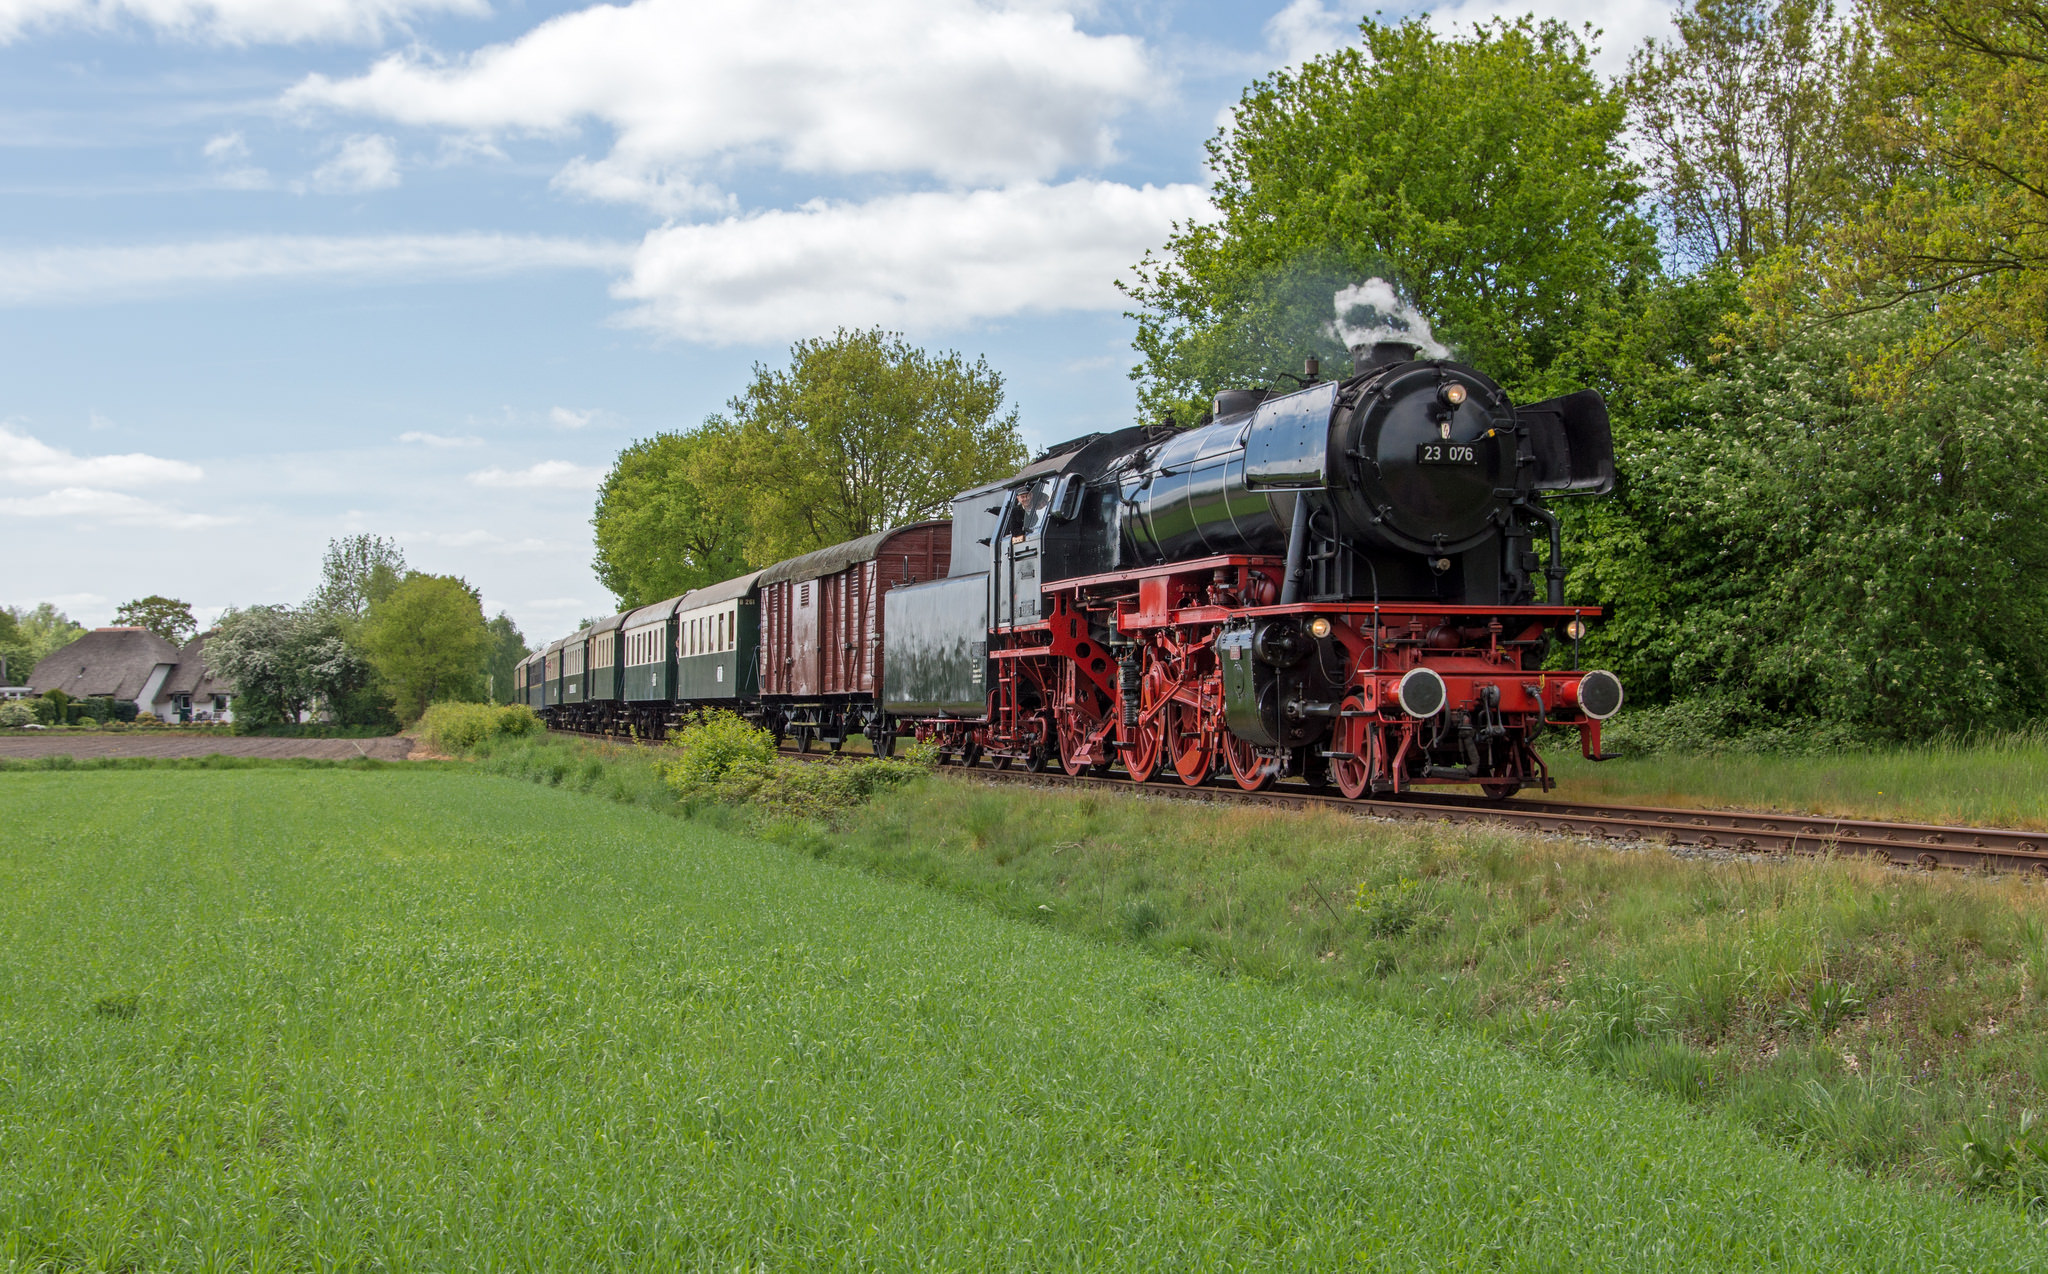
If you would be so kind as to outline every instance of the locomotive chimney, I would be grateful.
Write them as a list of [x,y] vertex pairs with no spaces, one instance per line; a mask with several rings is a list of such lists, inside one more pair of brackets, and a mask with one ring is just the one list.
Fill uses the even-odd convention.
[[1419,351],[1419,346],[1407,342],[1395,341],[1379,341],[1368,345],[1362,344],[1349,347],[1353,360],[1353,375],[1362,374],[1371,370],[1414,359]]

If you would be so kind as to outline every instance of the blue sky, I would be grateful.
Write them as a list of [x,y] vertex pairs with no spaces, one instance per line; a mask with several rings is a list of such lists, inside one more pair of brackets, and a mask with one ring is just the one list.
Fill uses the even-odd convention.
[[[537,639],[611,606],[588,565],[594,481],[628,440],[701,422],[798,338],[877,323],[988,360],[1004,374],[1033,446],[1130,419],[1130,328],[1113,280],[1205,202],[1201,145],[1251,78],[1354,38],[1357,14],[1333,4],[1050,0],[628,0],[592,7],[485,0],[0,0],[0,603],[54,601],[84,623],[105,623],[119,602],[153,592],[185,598],[201,611],[305,597],[328,539],[361,530],[397,537],[416,568],[462,574]],[[1667,21],[1664,4],[1468,4],[1434,9],[1440,26],[1527,10],[1603,26],[1608,69]]]

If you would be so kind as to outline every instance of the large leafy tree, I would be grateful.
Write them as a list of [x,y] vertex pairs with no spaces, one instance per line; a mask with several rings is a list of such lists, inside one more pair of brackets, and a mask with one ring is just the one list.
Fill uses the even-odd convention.
[[0,607],[0,684],[16,685],[26,683],[35,661],[29,640],[23,632],[12,608]]
[[159,595],[151,595],[125,604],[117,609],[114,618],[116,624],[141,627],[175,644],[181,644],[197,630],[197,624],[188,603]]
[[1809,330],[1776,347],[1739,349],[1711,373],[1691,377],[1692,426],[1625,440],[1620,466],[1633,476],[1634,499],[1663,513],[1626,551],[1597,559],[1600,595],[1620,603],[1616,622],[1597,635],[1589,657],[1610,663],[1651,696],[1713,697],[1746,708],[1756,723],[1820,716],[1884,738],[2025,721],[2048,711],[2048,656],[2034,636],[2048,625],[2048,547],[2035,530],[2048,515],[2048,444],[2037,424],[2048,412],[2048,372],[2026,354],[1966,345],[1918,379],[1902,399],[1860,393],[1855,351],[1904,340],[1921,315],[1898,311]]
[[620,453],[599,491],[593,519],[597,575],[624,608],[644,605],[745,572],[750,505],[733,486],[734,429],[718,421],[690,433],[666,433],[632,443]]
[[322,579],[307,603],[314,609],[333,613],[352,625],[365,618],[371,605],[394,589],[407,573],[406,560],[395,540],[369,534],[354,534],[330,541],[322,561]]
[[1145,258],[1127,292],[1138,305],[1141,400],[1152,415],[1195,413],[1214,391],[1234,385],[1280,383],[1309,355],[1341,360],[1343,345],[1332,329],[1334,292],[1372,275],[1389,280],[1426,315],[1453,350],[1526,396],[1566,388],[1579,330],[1600,310],[1621,302],[1655,272],[1655,233],[1634,207],[1641,189],[1620,144],[1627,107],[1621,90],[1601,83],[1583,40],[1562,23],[1524,19],[1483,24],[1464,37],[1440,37],[1419,20],[1362,23],[1363,47],[1342,50],[1252,84],[1209,149],[1216,218],[1178,227],[1161,256]]
[[1013,470],[1025,461],[1014,408],[1004,412],[1003,379],[982,358],[970,363],[956,352],[934,354],[908,344],[901,336],[874,329],[796,343],[788,369],[755,368],[753,382],[729,407],[734,443],[732,473],[750,508],[748,556],[756,565],[945,512],[958,491]]
[[372,603],[362,629],[362,645],[382,687],[391,695],[402,721],[415,721],[436,701],[481,699],[493,644],[477,592],[459,577],[412,572],[383,598]]
[[647,439],[623,451],[600,492],[594,519],[598,574],[624,607],[644,604],[802,552],[943,512],[958,491],[1015,470],[1025,460],[1014,409],[1005,410],[1002,378],[983,360],[923,350],[881,330],[843,331],[794,345],[786,369],[757,365],[748,388],[697,431]]
[[1646,149],[1653,195],[1682,261],[1744,269],[1781,248],[1804,248],[1889,184],[1892,176],[1868,119],[1882,94],[1871,32],[1860,10],[1839,17],[1828,0],[1695,0],[1674,16],[1675,38],[1648,40],[1632,57],[1627,83],[1636,129]]
[[487,675],[490,698],[499,703],[513,703],[515,696],[515,673],[517,665],[531,653],[516,623],[503,611],[486,624],[491,639]]
[[23,644],[29,667],[19,671],[20,680],[29,680],[29,672],[42,657],[83,637],[87,629],[47,602],[38,602],[25,610],[8,607],[8,614],[13,617],[16,640]]
[[2025,346],[2048,353],[2048,8],[2028,0],[1873,0],[1885,52],[1886,98],[1870,120],[1897,168],[1897,179],[1859,214],[1829,226],[1811,251],[1784,259],[1751,289],[1766,334],[1778,337],[1816,317],[1831,318],[1910,303],[1924,321],[1897,327],[1895,344],[1857,356],[1875,369],[1874,383],[1894,394],[1910,394],[1912,378],[1938,358],[1978,341],[1994,348]]
[[233,708],[239,725],[296,724],[304,713],[325,708],[344,724],[363,724],[390,720],[372,687],[372,668],[350,640],[340,617],[318,609],[268,605],[228,611],[206,643],[205,657],[212,670],[234,685]]

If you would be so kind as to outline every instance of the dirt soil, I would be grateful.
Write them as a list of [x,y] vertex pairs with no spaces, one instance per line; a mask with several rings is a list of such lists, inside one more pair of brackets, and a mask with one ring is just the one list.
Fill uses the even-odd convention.
[[415,741],[403,736],[357,739],[235,737],[179,733],[161,735],[138,732],[50,732],[28,731],[0,736],[0,758],[30,758],[66,754],[80,758],[119,757],[200,757],[212,755],[281,758],[405,760],[411,755]]

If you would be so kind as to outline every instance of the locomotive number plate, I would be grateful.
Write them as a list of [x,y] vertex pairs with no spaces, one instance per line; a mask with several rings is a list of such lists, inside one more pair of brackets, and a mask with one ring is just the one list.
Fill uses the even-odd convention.
[[1417,445],[1416,460],[1417,465],[1440,465],[1475,466],[1480,463],[1476,443],[1430,442]]

